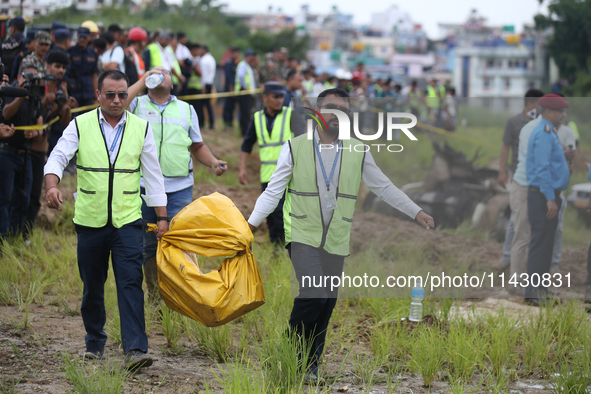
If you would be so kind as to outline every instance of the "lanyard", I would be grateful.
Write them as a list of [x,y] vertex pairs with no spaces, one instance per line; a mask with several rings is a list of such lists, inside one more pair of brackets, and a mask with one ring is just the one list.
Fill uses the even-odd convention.
[[327,177],[321,154],[315,139],[314,140],[314,144],[317,154],[323,175],[327,189],[327,191],[330,191],[330,183],[331,183],[339,156],[340,152],[339,148],[341,145],[340,141],[337,147],[337,151],[330,174],[330,175],[327,179]]
[[[123,125],[119,125],[117,132],[111,146],[109,150],[110,154],[111,154],[114,152],[117,142],[118,141],[123,129]],[[101,122],[101,129],[106,142],[106,136],[104,130],[103,124]]]

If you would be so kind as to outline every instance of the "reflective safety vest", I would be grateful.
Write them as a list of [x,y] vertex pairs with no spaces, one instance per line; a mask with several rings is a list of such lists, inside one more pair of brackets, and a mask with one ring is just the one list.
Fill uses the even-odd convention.
[[188,85],[187,85],[189,89],[201,90],[202,86],[201,77],[192,72],[190,77],[188,81]]
[[243,59],[237,66],[236,71],[234,87],[235,87],[235,91],[240,91],[243,87],[240,81],[239,75],[239,71],[241,67],[246,67],[246,73],[244,79],[246,86],[245,90],[253,90],[256,88],[255,81],[254,73],[251,66]]
[[259,152],[261,163],[260,173],[261,183],[268,183],[277,166],[277,163],[281,149],[285,142],[291,139],[293,135],[290,128],[290,124],[292,109],[284,106],[279,114],[276,115],[273,125],[271,134],[269,134],[265,117],[264,110],[256,112],[254,116],[254,123],[260,150]]
[[140,195],[140,159],[149,123],[127,112],[125,125],[122,130],[120,147],[114,164],[110,163],[107,144],[103,135],[99,119],[98,109],[76,117],[75,122],[79,139],[77,166],[77,197],[75,203],[74,223],[83,226],[97,228],[110,224],[118,228],[142,218],[141,210],[142,202]]
[[409,106],[412,108],[418,108],[420,105],[420,93],[417,91],[413,92],[412,90],[408,92],[409,102]]
[[336,88],[336,86],[327,81],[324,83],[324,87],[327,89],[332,89]]
[[136,52],[134,48],[130,46],[124,50],[125,54],[131,54],[132,58],[133,61],[136,67],[136,69],[138,73],[138,77],[140,78],[144,75],[146,71],[145,68],[145,64],[143,58]]
[[134,114],[149,122],[151,125],[156,145],[158,158],[162,172],[165,177],[185,177],[189,175],[191,159],[190,147],[193,143],[189,135],[189,131],[191,126],[191,113],[189,104],[176,98],[169,102],[162,113],[148,97],[148,95],[138,97],[137,105],[134,110]]
[[375,97],[383,97],[383,88],[377,83],[373,85],[373,87],[375,91]]
[[440,101],[445,98],[446,91],[444,86],[439,86],[439,90],[440,94],[438,95],[436,90],[430,83],[427,87],[427,92],[425,102],[428,108],[440,108]]
[[320,204],[325,204],[320,198],[317,182],[316,159],[312,140],[307,140],[307,133],[289,141],[294,165],[291,179],[288,186],[283,211],[285,234],[286,242],[299,242],[317,248],[322,248],[329,253],[342,256],[349,256],[349,246],[351,226],[357,197],[362,177],[362,166],[365,155],[364,151],[358,152],[353,147],[363,143],[355,139],[343,140],[342,144],[340,169],[338,187],[336,193],[337,206],[327,227],[324,226]]
[[[150,64],[151,68],[163,66],[162,55],[160,47],[157,43],[153,43],[149,45],[148,44],[147,48],[150,54]],[[180,65],[176,59],[176,56],[174,56],[174,62],[172,66],[179,76],[181,73]],[[175,85],[179,83],[178,78],[173,74],[171,74],[172,81]],[[169,47],[174,55],[174,52],[170,46],[166,46],[168,47],[163,50],[167,51]]]
[[576,142],[580,140],[580,136],[578,128],[575,122],[573,121],[569,121],[567,125],[574,131],[575,135]]

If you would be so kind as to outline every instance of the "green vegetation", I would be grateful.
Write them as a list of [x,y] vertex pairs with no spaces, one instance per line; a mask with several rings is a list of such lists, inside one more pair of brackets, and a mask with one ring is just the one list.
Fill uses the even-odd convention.
[[103,22],[106,28],[113,23],[123,24],[127,27],[136,26],[141,26],[150,31],[160,28],[166,28],[171,29],[175,32],[184,31],[190,41],[208,45],[213,56],[218,60],[223,56],[228,46],[236,46],[242,49],[251,48],[261,54],[268,52],[277,47],[286,47],[294,57],[304,58],[307,50],[308,42],[307,36],[301,37],[296,36],[295,30],[285,30],[275,34],[260,32],[251,34],[249,27],[237,16],[228,15],[222,12],[223,5],[214,0],[186,0],[179,6],[167,6],[164,1],[159,1],[140,12],[132,14],[125,6],[117,7],[103,7],[92,14],[87,14],[80,11],[73,5],[69,7],[56,10],[48,15],[35,18],[35,24],[50,24],[55,21],[71,24],[79,24],[88,19]]

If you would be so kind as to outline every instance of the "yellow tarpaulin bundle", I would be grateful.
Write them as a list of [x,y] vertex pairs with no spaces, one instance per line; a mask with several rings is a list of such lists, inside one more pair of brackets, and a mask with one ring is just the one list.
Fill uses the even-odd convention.
[[[168,307],[209,327],[213,327],[225,324],[255,309],[265,302],[262,280],[254,256],[250,250],[250,245],[253,241],[253,236],[244,217],[229,198],[219,193],[214,193],[208,196],[200,198],[186,207],[172,219],[169,230],[162,238],[158,245],[157,257],[158,277],[160,293]],[[197,255],[210,257],[219,256],[234,256],[225,259],[218,268],[208,273],[201,273]],[[236,253],[245,251],[243,255],[237,257]]]

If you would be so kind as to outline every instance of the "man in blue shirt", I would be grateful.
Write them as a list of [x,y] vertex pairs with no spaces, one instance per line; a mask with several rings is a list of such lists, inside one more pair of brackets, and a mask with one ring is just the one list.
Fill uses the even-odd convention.
[[[529,138],[526,161],[526,168],[527,182],[529,186],[527,203],[528,207],[528,216],[531,229],[531,237],[527,265],[527,271],[529,283],[525,293],[525,300],[527,304],[538,306],[547,296],[547,287],[543,285],[550,279],[549,271],[551,263],[555,234],[558,223],[558,208],[561,204],[560,192],[567,188],[570,175],[568,164],[564,152],[557,135],[557,129],[561,124],[566,115],[566,109],[569,104],[564,98],[555,94],[548,94],[539,99],[542,115],[542,119]],[[532,280],[535,274],[539,275],[539,279]],[[537,287],[532,286],[532,282],[539,283]]]

